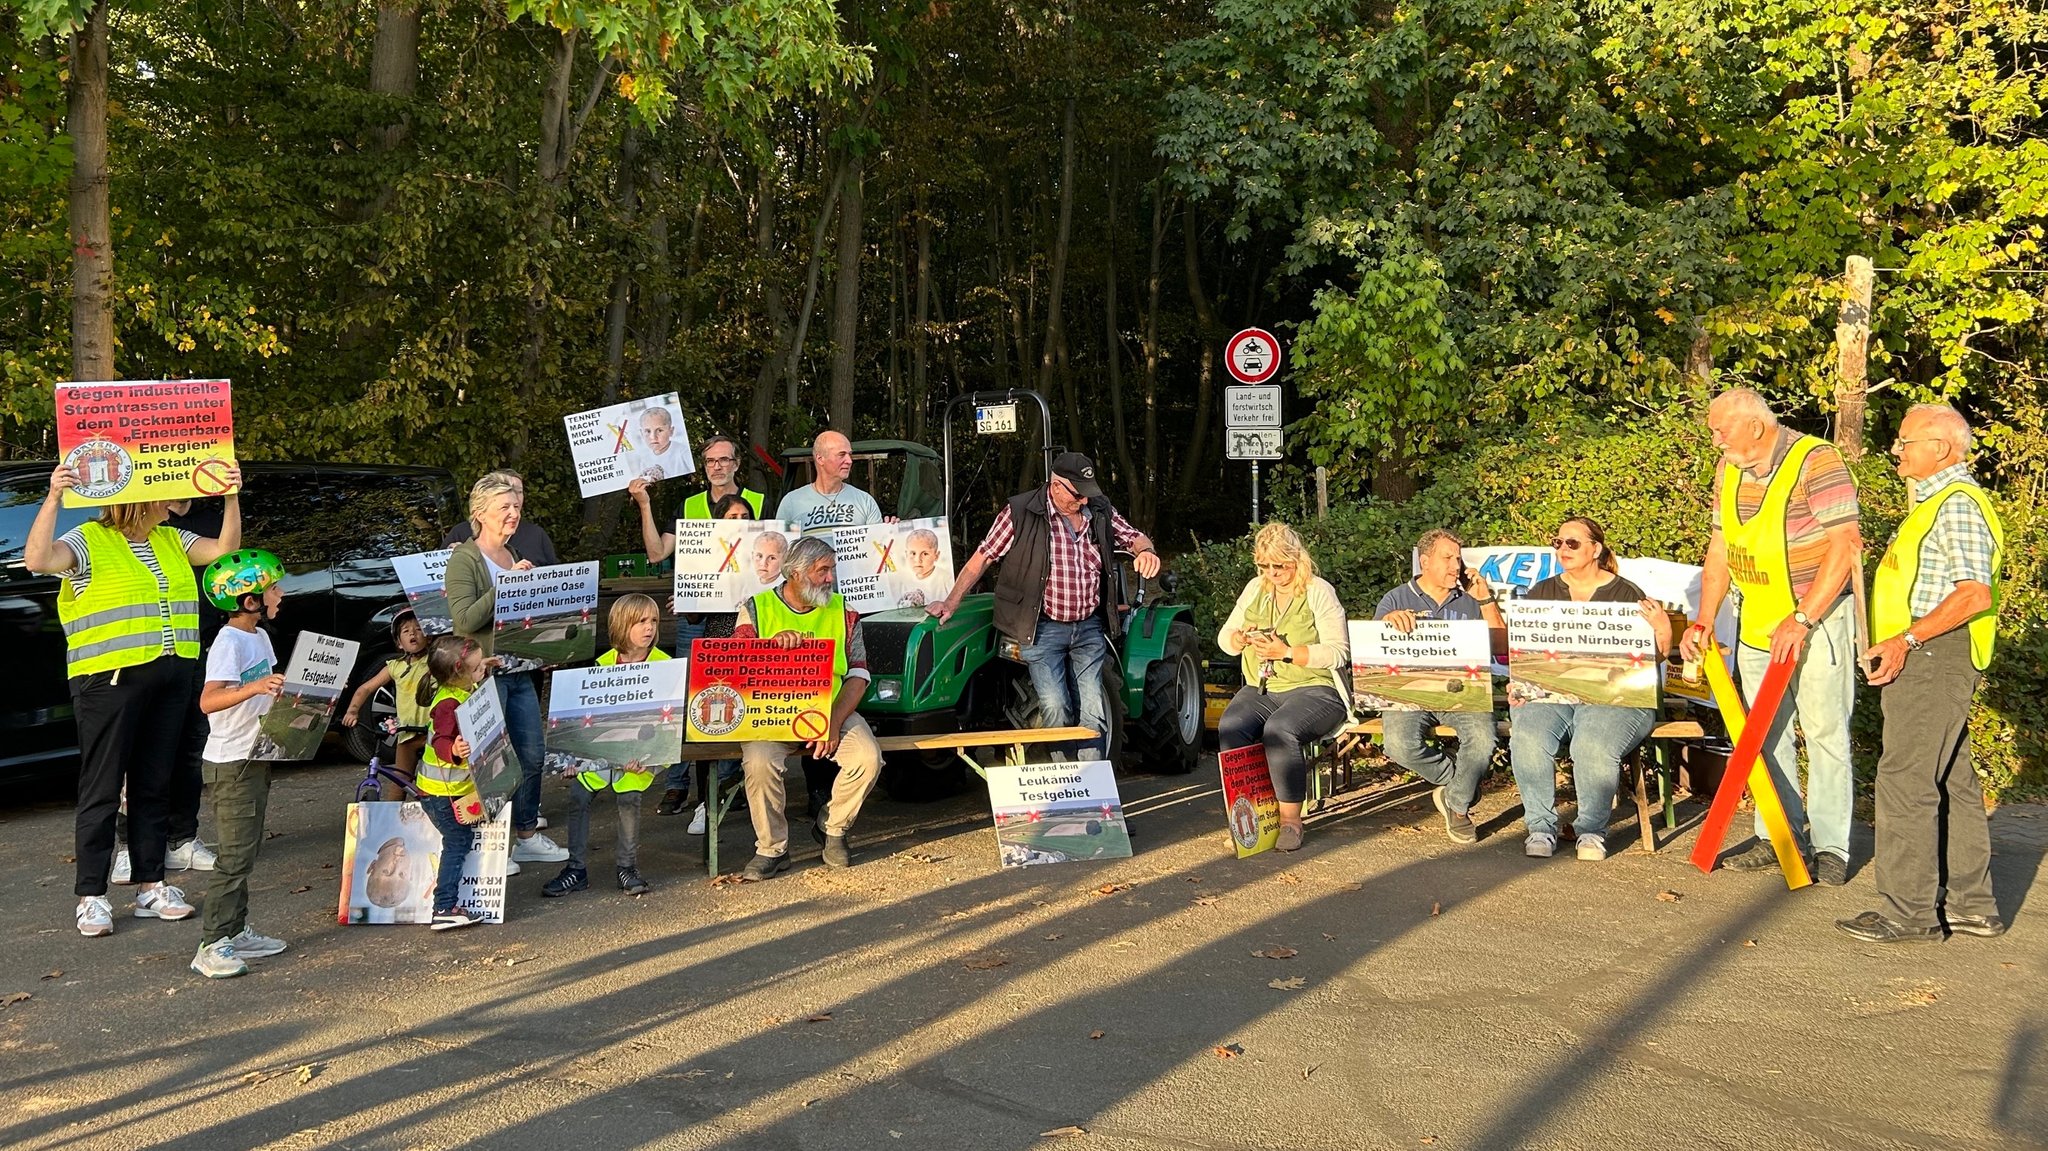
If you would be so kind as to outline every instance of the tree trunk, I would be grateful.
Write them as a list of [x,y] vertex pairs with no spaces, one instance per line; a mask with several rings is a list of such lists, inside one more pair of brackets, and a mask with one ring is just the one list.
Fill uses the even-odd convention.
[[1158,379],[1161,356],[1159,337],[1159,319],[1161,303],[1163,242],[1171,215],[1164,191],[1163,174],[1152,183],[1154,198],[1148,264],[1146,315],[1143,341],[1144,365],[1143,375],[1144,439],[1143,499],[1133,504],[1150,523],[1160,489]]
[[1849,256],[1845,265],[1845,290],[1839,313],[1837,332],[1839,371],[1837,387],[1837,426],[1836,445],[1846,461],[1855,462],[1863,457],[1867,398],[1867,349],[1873,293],[1874,268],[1871,259],[1861,256]]
[[913,309],[914,333],[912,347],[910,398],[910,438],[915,442],[924,442],[927,414],[930,403],[928,374],[930,306],[935,296],[930,283],[931,255],[931,229],[926,188],[920,184],[916,192],[915,253],[916,294]]
[[110,231],[107,113],[108,49],[108,0],[98,0],[84,25],[70,36],[71,79],[66,122],[74,153],[69,208],[73,250],[72,319],[72,379],[80,381],[113,380],[115,346],[112,301],[114,262]]
[[[670,246],[669,221],[666,210],[660,206],[664,201],[665,168],[659,151],[647,167],[650,198],[656,206],[650,215],[648,230],[648,268],[638,290],[640,362],[638,377],[641,394],[648,394],[668,351],[673,321],[673,296],[669,286],[673,271]],[[685,258],[693,264],[696,260],[704,193],[700,189],[697,216],[693,219],[690,246]],[[687,295],[685,301],[685,328],[694,318]],[[694,267],[686,274],[694,276]]]
[[1187,290],[1197,318],[1197,337],[1200,342],[1200,362],[1193,434],[1184,456],[1177,487],[1179,496],[1183,501],[1192,496],[1199,476],[1201,462],[1210,433],[1211,411],[1214,401],[1214,377],[1218,344],[1222,336],[1213,307],[1201,285],[1198,247],[1199,239],[1199,218],[1195,204],[1189,203],[1184,210],[1184,264]]
[[[1046,338],[1041,354],[1038,390],[1043,394],[1050,394],[1056,358],[1065,356],[1065,335],[1063,323],[1064,285],[1069,256],[1074,196],[1075,139],[1077,100],[1070,96],[1066,101],[1063,119],[1059,202],[1052,253],[1047,306]],[[1078,407],[1070,371],[1061,374],[1062,399],[1066,412],[1069,448],[1080,451],[1082,443]]]
[[[633,294],[634,268],[639,262],[630,249],[619,253],[607,314],[606,367],[599,404],[611,405],[621,398],[626,346]],[[630,236],[638,205],[635,181],[639,160],[639,135],[637,122],[628,119],[620,139],[617,182],[617,207],[624,234]],[[611,492],[583,501],[583,554],[598,554],[611,525],[616,525],[623,493]]]
[[1108,388],[1112,419],[1112,438],[1128,494],[1123,506],[1132,514],[1136,513],[1142,488],[1127,429],[1126,407],[1121,368],[1123,355],[1118,326],[1118,292],[1116,239],[1119,220],[1117,196],[1119,169],[1116,155],[1112,152],[1107,193],[1107,242],[1105,250],[1105,354]]
[[835,208],[841,196],[847,170],[844,164],[837,169],[812,231],[812,247],[806,271],[804,297],[796,318],[795,332],[787,351],[786,374],[786,404],[793,409],[797,406],[801,358],[820,285],[824,240]]
[[506,462],[515,465],[522,459],[529,443],[533,411],[542,407],[549,339],[547,273],[540,265],[552,247],[556,218],[555,201],[573,143],[570,111],[577,33],[573,30],[559,33],[551,50],[551,69],[543,94],[540,146],[536,158],[536,191],[527,260],[526,342],[521,355],[520,391],[504,414],[507,431]]
[[[775,382],[783,375],[790,324],[780,280],[770,265],[774,255],[774,232],[776,181],[774,167],[764,164],[759,172],[755,216],[755,261],[763,270],[762,306],[771,334],[771,345],[756,374],[749,412],[748,433],[751,449],[757,453],[765,451],[772,460],[778,454],[770,442]],[[756,462],[748,465],[756,490],[768,491],[767,469]]]
[[828,426],[852,436],[863,236],[863,159],[857,153],[847,159],[840,209],[832,336],[834,346],[828,413]]
[[[410,101],[416,92],[419,76],[419,49],[422,15],[417,4],[394,1],[379,4],[370,69],[369,89],[372,93]],[[409,135],[410,115],[402,113],[399,118],[377,131],[375,137],[380,150],[388,151],[396,148]]]

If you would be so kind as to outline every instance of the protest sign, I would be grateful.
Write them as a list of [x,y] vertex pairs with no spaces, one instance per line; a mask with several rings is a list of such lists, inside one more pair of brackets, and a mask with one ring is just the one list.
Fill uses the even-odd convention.
[[1125,818],[1110,762],[1102,760],[991,767],[987,775],[1002,868],[1007,868],[1081,860],[1130,857],[1131,847]]
[[850,609],[866,613],[906,606],[920,606],[942,599],[950,592],[954,579],[950,540],[944,516],[887,524],[835,527],[829,533],[835,549],[837,589]]
[[833,704],[832,678],[835,644],[830,640],[809,640],[788,650],[768,639],[700,639],[692,642],[687,674],[688,696],[686,739],[694,741],[753,740],[804,742],[824,736]]
[[1280,814],[1263,743],[1221,751],[1219,757],[1226,820],[1239,858],[1246,858],[1272,848],[1277,841],[1280,827]]
[[[428,796],[417,802],[352,803],[347,808],[337,921],[344,925],[430,924],[442,837],[420,806],[425,803],[449,804],[448,797]],[[512,815],[509,804],[473,828],[475,839],[464,864],[458,888],[458,904],[483,914],[487,923],[504,922],[505,878],[510,844]]]
[[227,380],[62,382],[53,389],[59,454],[78,474],[78,485],[64,493],[64,507],[79,507],[228,495],[228,471],[236,464],[230,384]]
[[1490,628],[1480,620],[1417,620],[1413,631],[1405,635],[1385,622],[1349,621],[1352,690],[1356,706],[1366,710],[1490,713],[1493,709]]
[[1508,696],[1511,706],[1532,702],[1591,704],[1652,708],[1659,706],[1659,666],[1653,629],[1637,604],[1518,600],[1504,605],[1510,644]]
[[352,673],[360,644],[310,632],[300,632],[286,671],[282,694],[273,700],[259,722],[259,736],[251,759],[286,761],[311,759],[317,753],[340,694]]
[[735,612],[744,601],[761,590],[780,583],[782,559],[797,533],[792,525],[774,521],[721,520],[677,520],[675,526],[673,609],[678,612]]
[[598,563],[592,562],[538,568],[502,570],[495,577],[494,629],[493,648],[496,655],[527,656],[549,666],[589,659],[595,652],[596,635],[592,617],[598,600]]
[[696,470],[677,394],[672,392],[662,396],[634,400],[565,416],[564,421],[582,495],[586,497],[625,489],[634,478],[647,478],[650,482],[687,476]]
[[[1666,659],[1665,692],[1703,703],[1715,702],[1705,679],[1696,669],[1691,681],[1685,677],[1683,659],[1676,638],[1692,623],[1698,621],[1703,570],[1699,565],[1683,564],[1658,559],[1620,557],[1620,574],[1641,588],[1647,597],[1671,609],[1674,640]],[[1724,597],[1711,628],[1720,648],[1732,652],[1737,646],[1736,604],[1740,596],[1732,595]]]
[[681,754],[686,660],[670,660],[554,671],[552,678],[545,743],[550,768],[565,773],[592,773],[613,782],[630,764],[636,772],[679,761]]
[[456,705],[457,724],[462,738],[469,746],[468,762],[473,782],[478,792],[487,796],[508,796],[521,782],[522,770],[508,732],[501,700],[494,684],[486,679]]
[[451,549],[394,557],[391,561],[402,589],[424,635],[431,637],[450,633],[452,629],[450,609],[445,590],[445,573]]

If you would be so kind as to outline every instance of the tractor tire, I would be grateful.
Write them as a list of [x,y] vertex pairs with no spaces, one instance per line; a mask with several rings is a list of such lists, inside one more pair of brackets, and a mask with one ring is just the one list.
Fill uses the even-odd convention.
[[1204,699],[1198,658],[1199,640],[1193,624],[1183,618],[1173,621],[1161,656],[1147,670],[1142,714],[1129,719],[1129,737],[1144,769],[1158,774],[1180,775],[1192,772],[1198,764],[1204,728]]

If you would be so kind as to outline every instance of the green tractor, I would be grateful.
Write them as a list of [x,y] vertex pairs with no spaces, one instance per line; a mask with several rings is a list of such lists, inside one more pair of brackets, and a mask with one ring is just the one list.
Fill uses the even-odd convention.
[[[1038,705],[1024,666],[1009,656],[994,623],[994,593],[979,590],[964,597],[952,617],[943,623],[919,607],[905,607],[862,616],[872,681],[860,711],[880,736],[1037,726]],[[1190,606],[1151,599],[1125,554],[1118,556],[1115,572],[1123,634],[1113,637],[1104,675],[1112,722],[1110,760],[1122,766],[1164,774],[1185,774],[1195,768],[1205,727],[1200,645]],[[954,424],[971,410],[976,436],[1017,436],[1020,410],[1036,409],[1041,449],[1019,487],[1044,480],[1054,456],[1049,405],[1036,391],[1020,390],[963,394],[949,402],[943,420],[943,455],[909,441],[864,441],[854,444],[855,466],[851,479],[901,519],[947,515],[957,564],[963,564],[987,527],[986,521],[968,525],[956,512]],[[892,757],[883,781],[895,799],[918,800],[956,793],[966,784],[965,766],[950,752]],[[784,452],[784,491],[812,480],[808,447]],[[1172,576],[1161,574],[1162,586],[1171,594]]]

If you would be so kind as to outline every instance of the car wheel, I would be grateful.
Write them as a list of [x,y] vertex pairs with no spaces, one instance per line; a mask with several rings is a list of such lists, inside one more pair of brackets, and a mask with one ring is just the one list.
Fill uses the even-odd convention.
[[388,765],[395,762],[397,708],[393,686],[387,684],[377,689],[362,710],[355,725],[340,728],[344,745],[350,757],[367,764],[373,757]]

